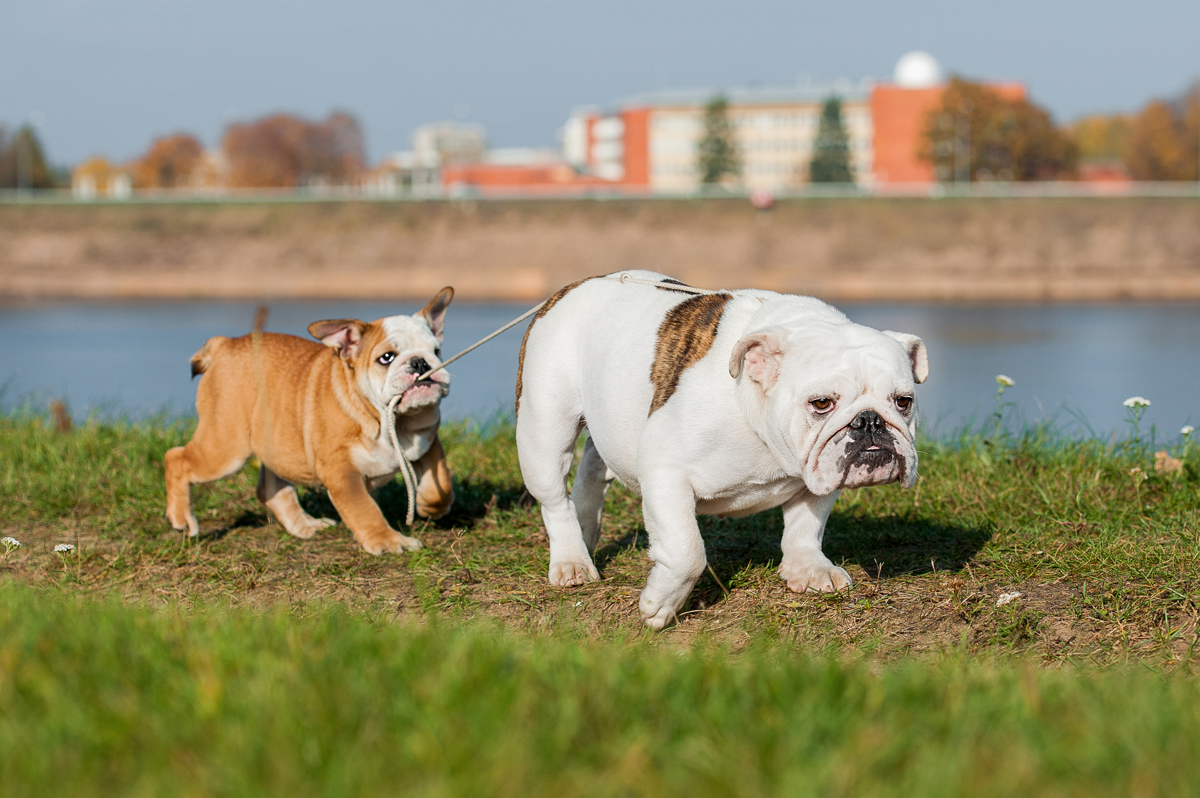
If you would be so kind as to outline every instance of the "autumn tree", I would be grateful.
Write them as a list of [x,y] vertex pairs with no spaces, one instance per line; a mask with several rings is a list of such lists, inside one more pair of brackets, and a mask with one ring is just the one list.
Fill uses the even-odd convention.
[[698,163],[702,183],[708,185],[717,184],[728,178],[735,178],[740,174],[741,166],[733,125],[728,114],[728,100],[722,95],[716,95],[706,105],[704,111],[704,135],[698,145]]
[[1133,120],[1124,155],[1126,167],[1131,177],[1138,180],[1184,180],[1195,181],[1200,179],[1200,83],[1197,83],[1182,97],[1172,101],[1158,100],[1150,102]]
[[155,139],[150,146],[147,152],[135,163],[133,171],[134,184],[140,188],[174,188],[192,185],[194,173],[203,155],[203,148],[198,138],[186,133],[179,133]]
[[940,101],[927,117],[919,157],[933,164],[938,180],[949,181],[961,176],[973,181],[993,179],[1023,181],[1070,178],[1076,174],[1078,151],[1070,135],[1056,127],[1047,111],[1023,97],[1012,97],[979,83],[953,77],[944,91]]
[[48,165],[40,142],[35,130],[30,125],[24,125],[14,134],[10,135],[5,127],[0,126],[0,188],[51,188],[55,186],[55,175]]
[[1132,129],[1133,117],[1127,114],[1097,114],[1080,119],[1070,125],[1070,132],[1076,144],[1080,160],[1096,162],[1121,161],[1125,154]]
[[810,182],[815,183],[848,183],[853,182],[850,160],[849,137],[842,120],[841,101],[839,97],[830,97],[824,103],[817,133],[813,145],[813,154],[810,164]]
[[251,122],[232,124],[227,128],[222,141],[222,149],[228,161],[230,185],[234,187],[292,187],[321,184],[343,184],[354,181],[366,168],[362,133],[357,120],[349,114],[337,112],[320,122],[312,122],[293,115],[277,114]]

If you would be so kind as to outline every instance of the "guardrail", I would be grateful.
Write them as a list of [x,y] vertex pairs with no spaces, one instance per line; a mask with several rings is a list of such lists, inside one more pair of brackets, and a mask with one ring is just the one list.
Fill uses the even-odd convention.
[[1200,198],[1200,182],[1112,182],[1041,181],[1024,183],[977,182],[966,186],[957,184],[811,185],[768,192],[741,189],[713,188],[684,192],[656,192],[641,186],[585,187],[512,187],[456,185],[415,192],[388,193],[352,186],[286,189],[166,190],[136,190],[122,197],[79,197],[67,189],[16,190],[0,188],[0,205],[38,204],[43,205],[124,205],[151,204],[371,202],[388,203],[493,200],[617,201],[624,200],[669,201],[708,199],[761,199],[764,193],[772,200],[849,199],[935,199],[1144,198],[1161,197]]

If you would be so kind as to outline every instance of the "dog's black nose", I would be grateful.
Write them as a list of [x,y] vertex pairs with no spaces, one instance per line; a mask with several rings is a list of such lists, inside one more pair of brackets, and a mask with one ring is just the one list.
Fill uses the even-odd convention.
[[418,375],[422,375],[430,371],[431,368],[425,359],[419,357],[411,359],[409,363],[412,372]]
[[869,435],[883,433],[886,428],[885,422],[882,418],[876,411],[868,409],[860,412],[849,424],[850,429]]

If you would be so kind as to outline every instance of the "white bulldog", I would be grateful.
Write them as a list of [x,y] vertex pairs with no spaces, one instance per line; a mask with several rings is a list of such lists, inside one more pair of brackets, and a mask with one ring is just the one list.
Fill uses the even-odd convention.
[[[834,592],[851,584],[850,576],[821,552],[825,523],[841,489],[897,482],[911,488],[917,477],[915,385],[928,375],[927,349],[917,336],[863,327],[818,299],[757,290],[693,293],[679,282],[652,272],[630,271],[585,280],[559,290],[536,315],[525,334],[517,380],[517,440],[520,464],[527,488],[540,503],[550,543],[550,582],[563,587],[599,579],[591,557],[599,538],[604,497],[614,477],[642,496],[653,567],[639,603],[645,624],[659,630],[672,621],[707,564],[696,513],[742,516],[784,505],[781,574],[792,591]],[[566,485],[578,435],[585,426],[590,432],[571,492]]]

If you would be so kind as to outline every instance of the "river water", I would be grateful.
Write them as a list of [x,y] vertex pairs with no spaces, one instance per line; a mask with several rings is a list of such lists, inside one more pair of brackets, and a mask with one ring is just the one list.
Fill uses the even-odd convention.
[[[879,328],[915,333],[926,340],[932,375],[917,391],[925,431],[949,435],[972,420],[985,422],[995,408],[996,374],[1006,374],[1017,383],[1003,397],[1016,403],[1013,421],[1030,423],[1049,418],[1067,432],[1105,436],[1126,429],[1124,399],[1138,394],[1152,401],[1141,427],[1157,424],[1159,439],[1174,439],[1182,425],[1200,422],[1200,305],[1023,306],[846,304],[839,307],[855,321]],[[53,304],[0,306],[0,403],[9,408],[26,401],[42,407],[53,398],[65,398],[75,416],[192,412],[196,385],[189,377],[189,358],[209,336],[237,336],[250,330],[256,304],[248,302],[173,302],[169,303]],[[485,420],[512,410],[515,372],[524,323],[451,366],[454,387],[443,405],[447,417]],[[419,309],[421,303],[320,302],[272,303],[267,330],[304,335],[308,323],[319,319],[354,317],[366,320]],[[459,302],[449,309],[444,353],[453,354],[524,311],[527,305]]]

